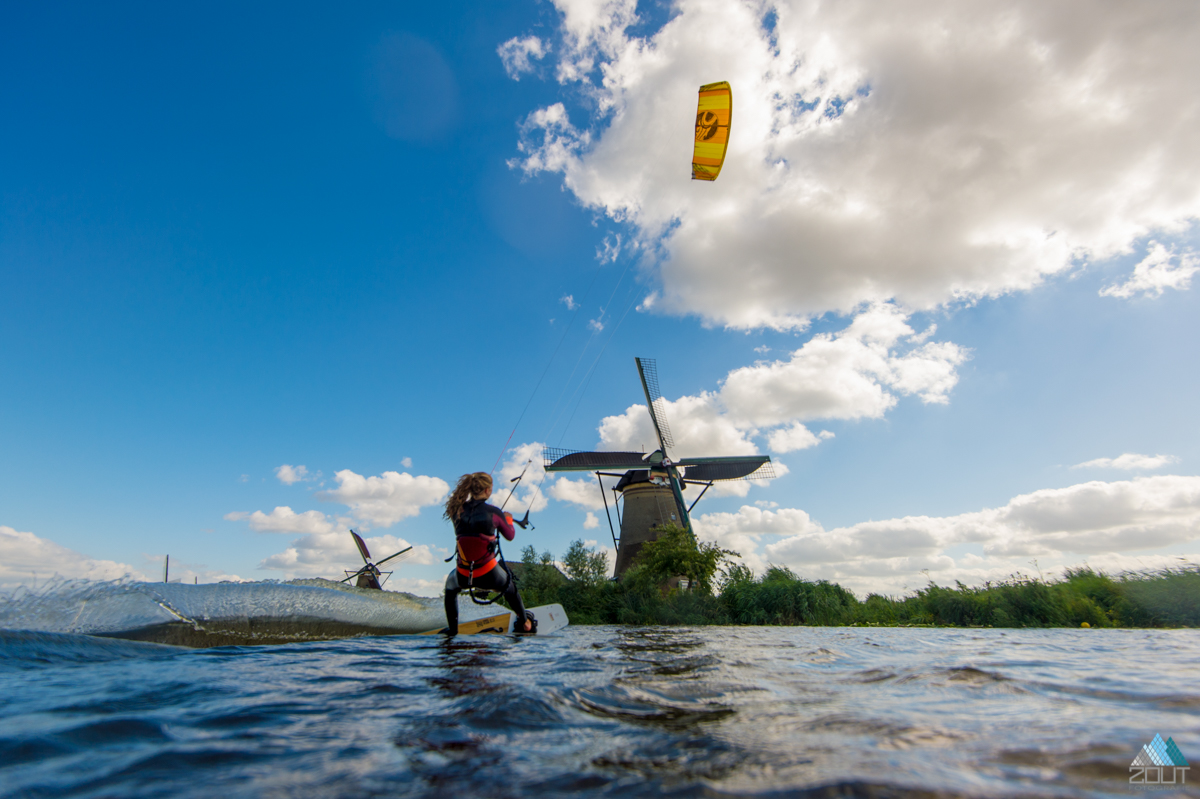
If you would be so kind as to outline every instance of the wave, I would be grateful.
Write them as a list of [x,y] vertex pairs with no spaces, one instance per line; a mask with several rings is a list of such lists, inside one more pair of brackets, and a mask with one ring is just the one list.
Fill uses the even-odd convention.
[[[388,591],[365,590],[326,580],[312,579],[287,582],[222,583],[202,585],[146,583],[123,580],[105,582],[65,581],[34,591],[23,589],[0,598],[0,630],[103,636],[191,647],[282,643],[343,638],[361,635],[387,635],[419,633],[442,627],[446,623],[441,600]],[[489,614],[467,602],[459,607],[463,621]]]

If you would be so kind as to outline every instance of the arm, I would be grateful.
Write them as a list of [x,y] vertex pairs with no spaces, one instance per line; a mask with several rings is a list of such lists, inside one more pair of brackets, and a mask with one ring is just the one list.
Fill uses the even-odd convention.
[[504,537],[507,541],[512,541],[515,536],[515,529],[506,514],[503,513],[493,514],[492,520],[496,528]]

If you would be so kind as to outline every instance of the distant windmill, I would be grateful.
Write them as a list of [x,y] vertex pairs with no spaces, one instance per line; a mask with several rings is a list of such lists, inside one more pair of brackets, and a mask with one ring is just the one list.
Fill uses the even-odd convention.
[[386,574],[390,576],[393,572],[383,572],[377,567],[392,559],[411,551],[414,547],[410,546],[381,560],[377,564],[372,562],[370,554],[365,542],[356,532],[349,531],[366,565],[356,571],[345,570],[348,576],[339,582],[345,582],[357,578],[356,587],[369,589],[382,590],[382,584],[379,579],[382,574]]
[[[747,479],[771,479],[775,477],[769,456],[697,457],[671,460],[668,448],[675,446],[665,419],[665,399],[661,396],[655,360],[635,358],[643,389],[660,448],[648,455],[637,452],[586,452],[546,448],[546,472],[591,471],[600,475],[620,477],[613,490],[622,494],[625,510],[623,518],[618,510],[621,536],[613,539],[618,551],[615,572],[618,578],[629,568],[642,545],[656,537],[651,528],[673,522],[691,531],[690,511],[714,482]],[[689,507],[682,494],[688,485],[704,485],[703,489]]]

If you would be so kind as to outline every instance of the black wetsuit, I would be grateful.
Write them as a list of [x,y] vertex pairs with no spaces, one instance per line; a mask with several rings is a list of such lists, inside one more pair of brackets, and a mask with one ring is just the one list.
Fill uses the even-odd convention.
[[457,558],[456,567],[447,577],[444,601],[448,634],[455,635],[458,629],[458,594],[470,587],[501,593],[516,615],[518,627],[527,614],[511,571],[499,557],[499,540],[497,532],[511,542],[516,531],[500,509],[481,500],[470,500],[464,504],[455,525]]

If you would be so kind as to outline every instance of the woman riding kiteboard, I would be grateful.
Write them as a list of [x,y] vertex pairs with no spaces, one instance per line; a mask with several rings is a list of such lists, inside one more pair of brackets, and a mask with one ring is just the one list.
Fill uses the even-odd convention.
[[446,634],[452,636],[458,633],[458,596],[461,591],[475,589],[502,594],[516,615],[513,633],[536,633],[536,620],[526,611],[511,570],[500,557],[498,532],[511,542],[516,534],[511,518],[500,509],[485,502],[492,494],[493,483],[490,474],[479,472],[462,476],[446,502],[444,517],[453,523],[456,537],[456,568],[447,576],[444,601],[447,620]]

